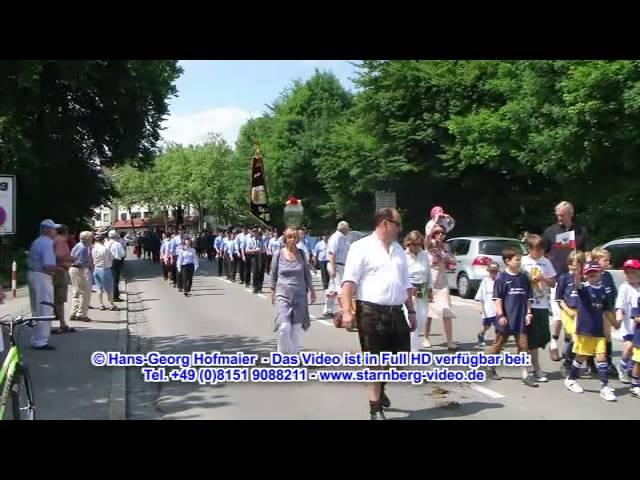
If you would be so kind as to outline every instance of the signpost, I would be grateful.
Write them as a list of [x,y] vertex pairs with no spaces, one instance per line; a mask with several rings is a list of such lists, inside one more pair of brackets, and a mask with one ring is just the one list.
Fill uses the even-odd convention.
[[375,191],[376,212],[383,208],[397,208],[396,193],[387,191]]

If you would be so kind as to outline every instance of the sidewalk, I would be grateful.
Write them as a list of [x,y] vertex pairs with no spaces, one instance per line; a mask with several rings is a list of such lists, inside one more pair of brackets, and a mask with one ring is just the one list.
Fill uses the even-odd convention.
[[[37,419],[73,419],[94,420],[125,419],[126,395],[124,368],[96,367],[91,365],[90,357],[95,350],[127,352],[127,302],[116,304],[122,309],[118,312],[89,309],[89,315],[94,321],[90,323],[80,322],[71,323],[77,332],[50,336],[50,344],[56,347],[56,351],[38,351],[31,349],[29,343],[30,329],[25,327],[20,330],[18,339],[25,362],[30,367],[34,390]],[[17,290],[17,298],[12,298],[10,290],[4,304],[0,306],[0,316],[7,314],[12,315],[29,314],[30,308],[27,286]],[[65,317],[69,316],[71,304],[71,287],[69,287],[69,298],[65,306]],[[126,300],[125,285],[121,282],[122,299]],[[98,307],[97,295],[93,294],[91,304]],[[5,353],[9,347],[7,338],[5,338]],[[58,326],[60,322],[52,322],[52,327]]]

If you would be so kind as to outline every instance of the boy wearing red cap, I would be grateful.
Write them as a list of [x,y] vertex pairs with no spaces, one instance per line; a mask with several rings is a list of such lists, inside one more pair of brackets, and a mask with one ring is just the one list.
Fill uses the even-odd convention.
[[596,356],[598,373],[601,384],[600,397],[607,401],[615,401],[616,397],[613,389],[608,386],[608,365],[606,359],[606,337],[604,324],[605,320],[618,329],[620,325],[613,312],[614,308],[611,296],[607,294],[601,281],[602,277],[602,267],[595,261],[591,261],[586,264],[582,272],[588,280],[583,283],[577,260],[574,265],[575,271],[575,284],[578,295],[577,300],[577,312],[575,341],[573,351],[576,355],[571,367],[569,375],[564,382],[566,388],[575,393],[580,393],[584,391],[577,381],[582,365],[588,357]]
[[634,333],[636,329],[634,319],[631,311],[636,308],[640,299],[640,260],[634,259],[629,259],[623,263],[623,270],[626,281],[621,284],[616,300],[615,304],[617,320],[621,322],[620,328],[623,339],[623,343],[622,358],[617,366],[618,376],[620,381],[627,384],[631,383],[631,379],[629,376],[632,366],[633,345]]

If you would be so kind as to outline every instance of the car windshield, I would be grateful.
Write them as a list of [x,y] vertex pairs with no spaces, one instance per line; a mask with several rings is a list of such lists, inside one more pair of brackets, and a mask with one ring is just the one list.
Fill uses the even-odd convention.
[[502,251],[508,246],[512,246],[519,250],[523,255],[527,254],[523,244],[515,240],[484,240],[480,241],[479,248],[479,254],[484,255],[498,256],[502,256]]

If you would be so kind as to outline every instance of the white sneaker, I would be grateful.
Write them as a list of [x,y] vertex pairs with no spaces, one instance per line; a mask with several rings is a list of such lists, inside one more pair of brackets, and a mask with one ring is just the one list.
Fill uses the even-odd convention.
[[633,397],[640,398],[640,387],[637,386],[635,387],[630,388],[630,392]]
[[618,364],[616,367],[618,373],[619,381],[625,384],[629,384],[631,383],[631,379],[627,372],[622,366]]
[[607,401],[616,401],[616,398],[615,393],[613,389],[607,386],[606,386],[601,389],[600,394],[601,398],[605,399]]
[[534,376],[535,380],[539,382],[548,382],[548,379],[542,371],[540,370],[541,371],[536,371],[533,376]]
[[432,346],[428,338],[429,337],[425,337],[425,338],[422,345],[423,345],[424,348],[431,348]]
[[574,393],[583,393],[584,391],[582,387],[578,384],[576,380],[573,380],[568,378],[564,380],[564,384],[567,389]]

